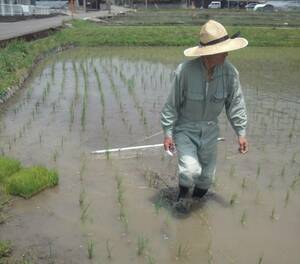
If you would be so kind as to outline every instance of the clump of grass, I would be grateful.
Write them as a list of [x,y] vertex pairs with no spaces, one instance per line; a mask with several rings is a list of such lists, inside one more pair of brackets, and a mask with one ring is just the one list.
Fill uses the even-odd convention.
[[0,240],[0,260],[1,262],[1,258],[5,257],[9,257],[12,252],[12,242],[8,240]]
[[4,156],[0,156],[0,183],[2,183],[7,180],[10,176],[17,172],[21,169],[21,165],[20,161],[10,158]]
[[148,239],[144,237],[144,235],[142,234],[138,236],[137,247],[137,255],[140,256],[144,254],[147,248],[148,244]]
[[176,259],[180,260],[185,259],[187,259],[189,255],[189,249],[187,244],[185,245],[184,245],[181,243],[180,242],[177,246],[176,253]]
[[93,240],[89,240],[87,243],[88,257],[90,259],[92,259],[94,255],[94,250],[95,242]]
[[22,169],[13,175],[9,178],[6,184],[6,189],[9,194],[16,195],[20,196],[26,199],[31,197],[44,189],[48,187],[52,187],[58,184],[59,179],[57,172],[53,170],[49,170],[43,167],[39,166],[34,166],[36,167],[26,168]]

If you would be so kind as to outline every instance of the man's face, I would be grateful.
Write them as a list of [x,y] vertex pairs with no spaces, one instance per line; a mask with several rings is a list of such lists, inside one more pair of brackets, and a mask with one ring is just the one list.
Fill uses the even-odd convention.
[[221,53],[207,56],[208,59],[211,65],[222,65],[224,63],[225,59],[228,55],[228,52],[224,52],[226,53]]

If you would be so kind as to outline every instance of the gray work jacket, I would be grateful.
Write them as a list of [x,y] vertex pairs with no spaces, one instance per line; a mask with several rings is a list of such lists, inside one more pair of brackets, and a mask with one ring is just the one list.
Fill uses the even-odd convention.
[[166,136],[172,137],[174,128],[179,127],[188,129],[191,125],[199,123],[203,121],[213,121],[217,122],[217,118],[225,106],[227,116],[234,130],[238,136],[246,136],[247,117],[245,103],[239,79],[239,74],[235,67],[229,62],[225,60],[224,64],[216,66],[213,73],[212,80],[207,81],[207,71],[201,57],[180,64],[176,69],[171,91],[161,113],[161,123]]

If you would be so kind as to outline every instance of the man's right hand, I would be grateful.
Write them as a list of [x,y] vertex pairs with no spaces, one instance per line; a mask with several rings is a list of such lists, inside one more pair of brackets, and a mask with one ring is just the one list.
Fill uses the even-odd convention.
[[169,151],[168,150],[172,152],[173,153],[175,149],[175,144],[172,138],[170,137],[165,137],[164,139],[164,143],[163,141],[165,151]]

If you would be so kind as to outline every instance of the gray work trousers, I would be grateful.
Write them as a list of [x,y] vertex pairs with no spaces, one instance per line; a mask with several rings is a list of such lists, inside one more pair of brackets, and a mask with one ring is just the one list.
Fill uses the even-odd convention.
[[217,150],[217,140],[219,133],[218,123],[211,121],[201,121],[192,125],[184,126],[186,125],[181,125],[174,130],[174,138],[176,146],[178,160],[179,180],[179,185],[190,188],[194,186],[203,189],[208,189],[212,184],[214,180],[216,168]]

